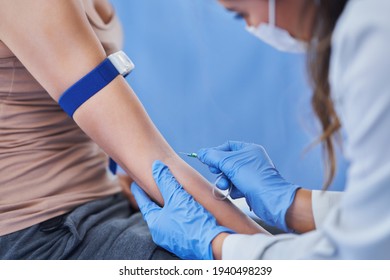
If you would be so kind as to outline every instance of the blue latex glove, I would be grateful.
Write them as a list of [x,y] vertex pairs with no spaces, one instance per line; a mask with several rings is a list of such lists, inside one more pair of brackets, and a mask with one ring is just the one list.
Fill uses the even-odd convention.
[[291,231],[287,227],[285,220],[285,216],[294,199],[299,186],[286,182],[284,178],[280,175],[263,147],[259,145],[232,141],[228,142],[220,146],[214,148],[202,149],[197,153],[200,161],[209,166],[211,172],[218,174],[222,172],[225,177],[220,180],[217,185],[220,189],[228,189],[231,180],[234,186],[231,195],[232,199],[245,197],[248,204],[257,216],[268,224],[279,228],[287,232]]
[[135,183],[132,184],[131,190],[148,225],[155,243],[183,259],[213,259],[211,242],[219,233],[226,232],[234,233],[230,229],[217,225],[216,219],[187,193],[175,179],[166,165],[159,161],[155,161],[153,165],[153,176],[162,194],[164,201],[164,206],[162,208],[152,201],[142,189]]

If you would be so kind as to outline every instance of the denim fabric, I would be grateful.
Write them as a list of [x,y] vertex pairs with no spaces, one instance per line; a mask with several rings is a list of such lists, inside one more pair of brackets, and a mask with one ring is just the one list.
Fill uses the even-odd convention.
[[162,249],[154,244],[147,226],[140,213],[135,213],[130,207],[125,197],[120,193],[106,198],[90,202],[77,208],[70,213],[57,217],[23,230],[0,237],[0,259],[82,259],[91,260],[96,259],[100,260],[105,259],[177,259],[177,257]]

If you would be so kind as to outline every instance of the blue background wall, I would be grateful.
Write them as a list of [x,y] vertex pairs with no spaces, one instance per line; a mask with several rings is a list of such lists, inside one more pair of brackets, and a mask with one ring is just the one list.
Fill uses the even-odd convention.
[[[319,135],[318,125],[314,119],[310,104],[310,93],[304,56],[300,55],[283,54],[262,43],[244,30],[245,22],[234,20],[234,15],[226,11],[214,0],[114,0],[113,3],[122,21],[125,34],[125,50],[136,64],[136,69],[128,79],[157,127],[176,151],[195,151],[203,147],[209,147],[221,144],[227,140],[238,140],[262,144],[267,150],[282,175],[288,180],[309,188],[320,189],[323,182],[321,151],[319,146],[307,152],[303,152]],[[345,179],[345,162],[339,159],[339,171],[332,187],[333,190],[342,190]],[[195,159],[186,159],[190,164],[210,180],[216,177]]]

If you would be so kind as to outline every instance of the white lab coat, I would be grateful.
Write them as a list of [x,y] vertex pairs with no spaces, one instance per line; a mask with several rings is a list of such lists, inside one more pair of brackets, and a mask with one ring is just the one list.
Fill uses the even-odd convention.
[[[330,202],[325,198],[320,203],[318,193],[313,193],[313,205],[318,229],[302,235],[286,234],[276,236],[254,235],[231,235],[225,241],[223,247],[223,259],[390,259],[390,15],[390,0],[350,0],[337,24],[333,37],[330,77],[333,98],[346,135],[345,141],[343,145],[345,156],[351,163],[347,174],[346,190],[339,202]],[[321,208],[327,204],[334,204],[326,216]]]

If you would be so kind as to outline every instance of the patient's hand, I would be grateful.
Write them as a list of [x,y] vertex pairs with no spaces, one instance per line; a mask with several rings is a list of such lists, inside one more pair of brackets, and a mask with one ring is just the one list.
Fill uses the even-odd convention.
[[122,191],[126,197],[129,201],[131,206],[134,210],[139,211],[139,208],[134,196],[131,191],[130,187],[131,185],[134,181],[131,177],[125,174],[118,174],[119,182],[122,189]]

